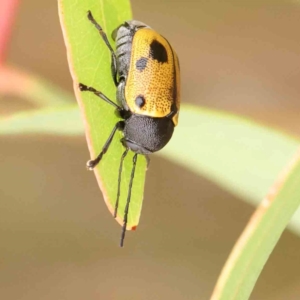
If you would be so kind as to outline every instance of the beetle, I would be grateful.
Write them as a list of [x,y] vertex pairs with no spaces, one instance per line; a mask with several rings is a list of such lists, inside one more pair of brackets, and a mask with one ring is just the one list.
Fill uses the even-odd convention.
[[121,157],[118,179],[118,188],[114,216],[116,218],[119,202],[121,178],[123,162],[129,150],[134,151],[133,162],[126,205],[125,207],[120,245],[122,247],[124,243],[132,187],[138,155],[145,155],[148,160],[148,155],[160,150],[168,143],[173,134],[174,128],[178,123],[178,118],[180,106],[180,73],[178,57],[169,42],[162,36],[144,23],[134,20],[127,21],[113,31],[112,37],[116,45],[116,53],[109,42],[106,34],[94,18],[90,10],[88,13],[88,19],[97,29],[111,54],[111,71],[113,80],[116,87],[116,97],[118,104],[112,101],[101,92],[80,82],[79,89],[83,92],[91,92],[115,108],[121,120],[117,122],[98,156],[94,159],[87,162],[87,169],[92,170],[99,163],[109,147],[117,130],[121,130],[123,134],[121,141],[125,149]]

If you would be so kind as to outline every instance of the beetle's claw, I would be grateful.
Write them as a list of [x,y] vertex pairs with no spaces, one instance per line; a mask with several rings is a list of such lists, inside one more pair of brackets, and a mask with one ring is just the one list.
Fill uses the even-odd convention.
[[96,164],[95,163],[93,160],[89,160],[88,162],[87,160],[86,166],[88,170],[92,171],[94,168]]
[[85,85],[81,83],[80,82],[78,86],[81,92],[82,91],[87,91],[88,89],[89,88]]

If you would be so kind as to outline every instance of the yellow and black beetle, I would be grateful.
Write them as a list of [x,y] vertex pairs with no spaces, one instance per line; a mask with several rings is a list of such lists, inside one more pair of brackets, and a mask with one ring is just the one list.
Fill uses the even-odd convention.
[[89,11],[88,18],[96,27],[111,53],[111,70],[113,79],[117,89],[117,104],[106,97],[103,93],[81,83],[79,85],[80,90],[92,92],[115,108],[122,119],[116,124],[98,156],[93,160],[87,161],[87,167],[91,170],[98,164],[108,149],[116,131],[121,130],[124,136],[121,140],[125,150],[121,158],[119,172],[117,197],[114,216],[116,217],[119,201],[121,177],[123,161],[129,150],[135,152],[132,169],[126,206],[124,213],[123,226],[121,240],[121,247],[123,245],[127,224],[127,220],[133,181],[138,154],[147,155],[162,149],[169,141],[178,122],[178,117],[180,102],[180,79],[179,62],[176,54],[167,40],[144,23],[134,20],[128,21],[118,27],[112,34],[113,39],[116,43],[116,53],[112,48],[105,33]]

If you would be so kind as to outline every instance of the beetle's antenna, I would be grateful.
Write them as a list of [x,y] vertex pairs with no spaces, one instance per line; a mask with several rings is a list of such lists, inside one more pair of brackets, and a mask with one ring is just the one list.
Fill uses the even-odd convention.
[[129,148],[126,148],[126,149],[122,155],[121,158],[119,169],[118,182],[117,197],[115,205],[114,216],[115,219],[117,215],[117,213],[119,203],[120,193],[121,179],[123,164],[123,162],[129,150]]
[[124,212],[124,216],[122,232],[121,236],[120,247],[123,247],[127,224],[128,218],[128,214],[130,201],[131,197],[131,193],[133,182],[135,171],[137,160],[138,153],[135,153],[133,157],[133,165],[132,169],[131,176],[130,180],[128,193],[126,206]]

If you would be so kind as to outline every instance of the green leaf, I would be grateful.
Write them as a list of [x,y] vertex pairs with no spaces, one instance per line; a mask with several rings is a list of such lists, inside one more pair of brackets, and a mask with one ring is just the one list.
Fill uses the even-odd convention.
[[[275,130],[227,113],[182,104],[180,114],[179,123],[170,142],[159,154],[168,159],[212,180],[227,190],[247,201],[253,205],[257,205],[264,196],[279,174],[297,150],[300,141],[294,138]],[[0,134],[17,134],[35,132],[66,135],[83,134],[82,122],[79,118],[78,108],[69,106],[55,110],[43,110],[31,112],[25,112],[0,121]],[[288,227],[300,236],[300,209],[294,215]]]
[[275,130],[261,125],[254,122],[231,114],[193,106],[185,105],[181,110],[179,123],[168,146],[158,153],[164,157],[205,176],[216,182],[233,193],[254,204],[258,204],[272,185],[281,171],[295,154],[300,143],[297,139]]
[[[242,199],[256,206],[261,200],[275,181],[278,175],[285,167],[296,152],[300,144],[300,140],[278,131],[261,125],[249,120],[227,113],[188,105],[182,107],[178,125],[169,145],[161,151],[159,155],[208,178]],[[294,215],[288,227],[300,236],[300,209]]]
[[[78,88],[78,82],[83,83],[103,92],[111,100],[116,101],[116,91],[110,71],[111,60],[109,50],[95,27],[87,18],[87,12],[90,10],[97,21],[106,33],[113,48],[114,44],[111,38],[111,32],[126,20],[131,19],[130,3],[126,0],[87,0],[83,1],[65,0],[59,0],[59,6],[60,18],[66,44],[70,70],[73,78],[75,93],[81,110],[85,125],[85,130],[91,157],[95,158],[100,152],[118,119],[114,112],[114,108],[93,94],[87,92],[81,93]],[[99,165],[95,169],[95,175],[109,209],[113,214],[116,199],[117,189],[118,172],[121,156],[125,149],[120,142],[122,136],[121,132],[117,132],[111,146]],[[139,221],[144,189],[146,158],[140,154],[135,174],[128,218],[127,229],[134,229]],[[118,211],[117,220],[122,225],[132,165],[133,152],[129,153],[125,160],[123,168],[120,203]]]
[[268,258],[293,214],[300,205],[300,151],[297,152],[295,159],[291,162],[282,175],[276,182],[268,194],[257,209],[234,248],[224,268],[218,281],[213,294],[210,300],[244,300],[248,299],[251,293],[259,275]]
[[4,135],[23,134],[33,133],[63,135],[76,135],[84,133],[83,127],[83,123],[80,119],[80,113],[77,105],[70,105],[66,106],[62,106],[55,108],[49,108],[36,110],[26,111],[18,113],[0,120],[0,135]]

